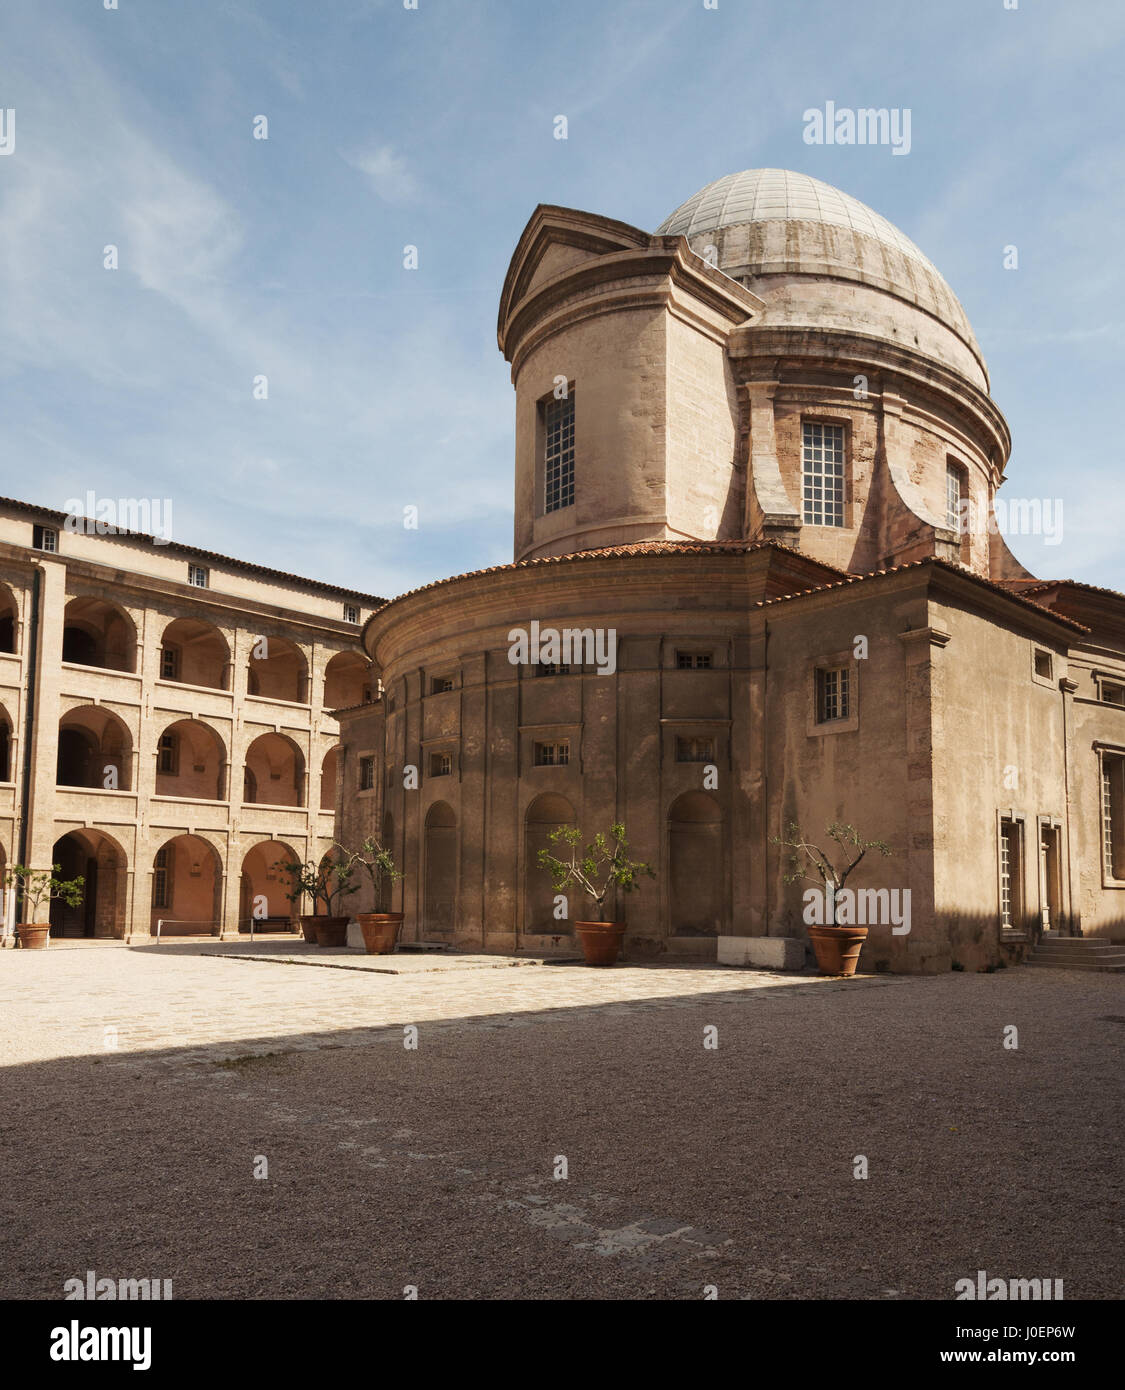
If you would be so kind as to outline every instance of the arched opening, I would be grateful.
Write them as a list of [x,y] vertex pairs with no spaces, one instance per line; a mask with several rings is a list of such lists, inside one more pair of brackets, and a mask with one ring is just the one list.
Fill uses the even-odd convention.
[[14,780],[12,753],[12,724],[6,708],[0,705],[0,783],[6,783]]
[[226,798],[226,748],[217,731],[202,722],[184,719],[174,722],[163,731],[157,742],[156,795],[220,801]]
[[339,747],[333,747],[325,754],[322,764],[320,786],[320,809],[324,811],[334,811],[336,806],[337,792],[337,780],[339,760]]
[[62,658],[64,662],[125,672],[136,672],[136,632],[132,619],[117,605],[95,597],[75,597],[68,602],[64,615]]
[[360,653],[352,651],[338,652],[328,663],[325,671],[324,706],[330,710],[358,706],[364,702],[364,691],[368,677],[368,662]]
[[248,804],[261,804],[279,806],[301,806],[305,805],[304,784],[305,760],[298,746],[288,737],[275,733],[268,733],[260,736],[251,743],[247,751],[244,770],[244,802]]
[[163,920],[161,935],[208,935],[218,931],[221,920],[222,873],[218,853],[210,843],[200,837],[183,834],[168,840],[155,854],[153,864],[151,915],[151,931],[155,934],[158,921]]
[[56,842],[52,851],[52,862],[59,865],[57,876],[64,881],[83,877],[83,901],[73,908],[60,900],[51,901],[49,912],[52,936],[109,938],[124,937],[126,928],[127,860],[123,848],[108,835],[92,829],[68,832]]
[[424,933],[426,937],[448,937],[452,935],[456,919],[457,875],[457,837],[455,812],[444,802],[436,802],[430,808],[425,819],[424,842],[424,885],[423,908]]
[[249,933],[252,921],[254,931],[283,931],[291,929],[299,909],[297,904],[290,903],[286,895],[292,890],[292,879],[280,865],[299,861],[299,857],[289,845],[275,840],[261,841],[245,854],[242,865],[238,930]]
[[60,720],[57,757],[57,786],[129,791],[131,784],[131,738],[126,725],[103,707],[85,706],[68,711]]
[[307,703],[308,697],[307,664],[303,652],[290,640],[275,636],[262,636],[255,639],[248,664],[247,689],[249,694],[298,703]]
[[525,818],[524,882],[524,905],[525,929],[527,933],[556,935],[572,933],[574,916],[581,917],[580,904],[570,901],[566,919],[555,919],[555,889],[550,876],[537,862],[540,849],[548,849],[564,858],[559,847],[548,840],[551,833],[561,827],[574,827],[577,823],[576,813],[569,800],[560,795],[545,793],[535,798],[528,808]]
[[670,808],[668,823],[668,865],[669,929],[672,936],[716,936],[720,934],[724,914],[725,886],[722,839],[722,813],[717,803],[704,792],[692,791],[679,796]]
[[0,653],[15,653],[18,616],[18,610],[12,591],[5,585],[0,584]]
[[168,624],[162,635],[160,665],[160,679],[222,690],[230,689],[230,654],[227,642],[217,627],[205,620],[193,618],[179,618]]

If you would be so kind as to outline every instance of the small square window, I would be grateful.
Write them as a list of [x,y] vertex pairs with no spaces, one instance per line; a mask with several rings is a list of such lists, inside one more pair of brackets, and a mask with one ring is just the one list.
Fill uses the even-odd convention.
[[711,763],[715,762],[715,745],[713,737],[685,736],[676,736],[676,762]]
[[58,553],[58,530],[40,525],[33,525],[33,548],[48,553]]
[[816,676],[817,723],[826,723],[849,718],[851,705],[850,692],[850,671],[848,667],[818,668]]
[[209,587],[209,571],[204,567],[189,563],[189,572],[188,581],[190,585],[194,587],[205,588]]
[[1103,702],[1125,707],[1125,684],[1120,684],[1104,681],[1100,685],[1100,697]]
[[678,669],[712,669],[713,663],[713,654],[709,651],[676,651],[676,664]]
[[364,756],[359,759],[359,790],[364,791],[372,790],[375,786],[375,756]]
[[435,752],[430,755],[430,777],[450,776],[453,770],[453,757],[451,752]]
[[345,622],[352,624],[358,624],[360,620],[360,611],[358,607],[348,604],[343,605],[343,618]]
[[1036,676],[1045,680],[1051,680],[1053,675],[1053,662],[1052,655],[1048,650],[1036,649],[1034,653],[1034,668]]
[[435,694],[448,692],[454,689],[454,680],[452,676],[433,677],[431,684],[431,693]]
[[569,740],[564,740],[544,742],[536,742],[534,749],[534,760],[536,766],[564,766],[569,764]]

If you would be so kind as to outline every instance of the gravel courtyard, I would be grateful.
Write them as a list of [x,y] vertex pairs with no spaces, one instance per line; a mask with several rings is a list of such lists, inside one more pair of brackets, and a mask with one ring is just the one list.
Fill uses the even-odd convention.
[[[171,1279],[175,1298],[401,1298],[409,1285],[423,1298],[697,1298],[792,1298],[949,1299],[964,1276],[1062,1278],[1067,1299],[1121,1297],[1121,1046],[1125,1038],[1125,983],[1118,976],[1045,969],[838,981],[699,966],[622,966],[609,970],[478,957],[371,957],[267,941],[251,947],[213,943],[134,948],[95,943],[0,954],[0,1162],[0,1298],[59,1298],[68,1277]],[[1018,1028],[1018,1049],[1004,1048],[1006,1026]]]

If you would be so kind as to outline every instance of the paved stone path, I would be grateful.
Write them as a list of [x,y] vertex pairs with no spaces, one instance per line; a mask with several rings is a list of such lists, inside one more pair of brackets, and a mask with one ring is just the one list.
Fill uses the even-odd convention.
[[[172,1279],[175,1298],[299,1298],[501,1298],[725,1298],[953,1298],[956,1280],[982,1269],[1005,1278],[1063,1278],[1068,1298],[1120,1298],[1123,1237],[1120,1067],[1125,981],[1050,969],[920,978],[876,976],[844,982],[698,966],[628,966],[606,970],[492,957],[404,956],[370,959],[279,941],[130,948],[105,945],[0,955],[0,1168],[20,1178],[0,1188],[0,1298],[57,1298],[71,1276]],[[1019,1028],[1019,1049],[1003,1046],[1010,1025]]]
[[0,1065],[109,1052],[161,1051],[166,1061],[197,1054],[229,1057],[284,1048],[359,1045],[388,1030],[425,1024],[455,1028],[506,1026],[592,1008],[625,1014],[638,1008],[684,1008],[700,996],[741,996],[756,991],[884,988],[894,983],[889,976],[840,983],[812,975],[759,972],[707,966],[617,966],[606,970],[518,957],[404,953],[379,957],[276,940],[250,947],[239,942],[127,948],[104,945],[0,954]]

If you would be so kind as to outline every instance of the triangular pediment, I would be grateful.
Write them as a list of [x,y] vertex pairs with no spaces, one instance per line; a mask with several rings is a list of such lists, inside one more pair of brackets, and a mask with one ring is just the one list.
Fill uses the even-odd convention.
[[645,250],[653,239],[648,233],[624,223],[578,210],[540,204],[526,226],[511,260],[501,296],[498,324],[500,334],[515,307],[530,293],[556,276],[566,273],[582,262],[625,251]]

